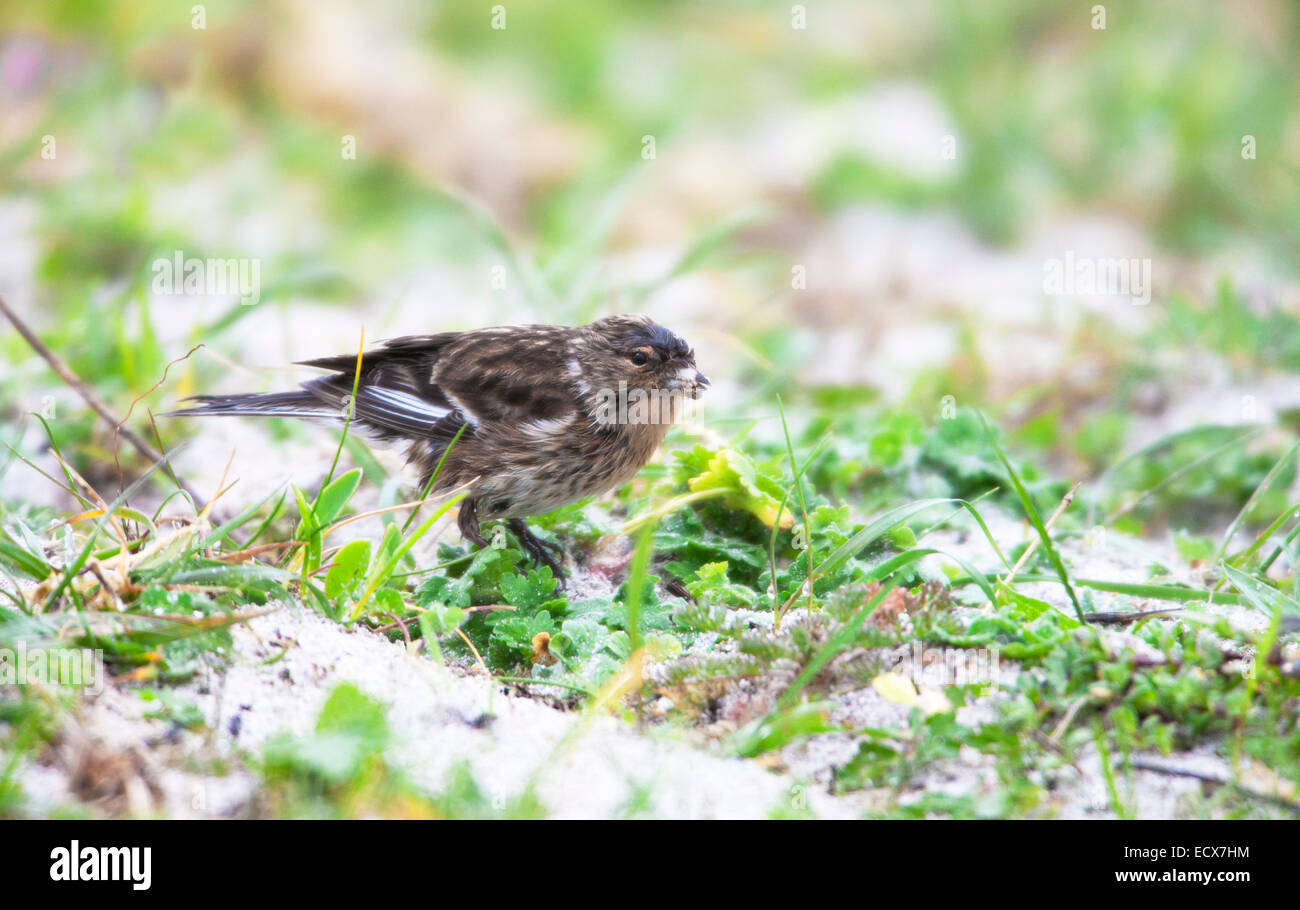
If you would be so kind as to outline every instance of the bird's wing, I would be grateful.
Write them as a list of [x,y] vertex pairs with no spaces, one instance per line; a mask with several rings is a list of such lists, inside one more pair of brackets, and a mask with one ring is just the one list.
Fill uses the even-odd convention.
[[340,355],[301,362],[333,373],[303,383],[300,391],[267,395],[199,396],[199,406],[180,413],[187,416],[212,414],[294,416],[340,420],[351,414],[356,429],[385,440],[421,438],[446,441],[467,422],[467,433],[484,424],[560,431],[579,406],[574,386],[580,367],[571,346],[575,329],[552,326],[520,326],[397,338],[362,354],[359,379],[355,355]]
[[578,406],[573,387],[573,378],[577,365],[570,347],[573,329],[541,325],[487,329],[464,333],[442,350],[433,370],[433,381],[450,403],[461,410],[473,425],[493,424],[521,426],[565,419],[575,413]]
[[[363,352],[361,359],[361,384],[400,391],[443,407],[451,406],[432,380],[434,367],[444,350],[459,337],[462,333],[441,333],[432,335],[406,336],[388,340],[381,347]],[[300,364],[337,372],[350,386],[356,373],[358,360],[356,355],[337,355],[300,362]]]
[[279,416],[311,419],[342,420],[352,416],[354,430],[387,441],[425,439],[445,445],[465,422],[465,418],[432,379],[433,369],[443,350],[460,336],[458,332],[391,339],[378,348],[362,353],[359,380],[356,355],[340,355],[307,361],[302,364],[335,372],[303,383],[299,391],[267,394],[217,395],[195,396],[196,406],[175,413],[179,416],[231,415],[236,416]]
[[304,382],[302,387],[312,398],[318,408],[332,409],[338,418],[346,418],[350,413],[358,428],[382,439],[425,437],[432,433],[442,420],[455,412],[455,408],[441,400],[433,400],[399,389],[372,383],[368,378],[357,384],[356,393],[353,400],[353,379],[341,373]]
[[319,402],[345,416],[350,411],[359,428],[385,439],[408,438],[429,438],[441,434],[449,424],[464,422],[449,419],[457,409],[432,380],[433,368],[445,348],[458,337],[458,333],[444,333],[436,335],[410,336],[388,340],[381,347],[361,354],[359,381],[357,377],[357,358],[348,354],[306,361],[302,365],[334,370],[333,374],[304,382],[301,387]]

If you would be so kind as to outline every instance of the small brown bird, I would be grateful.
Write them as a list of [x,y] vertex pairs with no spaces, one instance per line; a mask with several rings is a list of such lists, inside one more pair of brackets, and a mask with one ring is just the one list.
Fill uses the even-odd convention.
[[694,351],[681,338],[643,315],[605,317],[586,326],[508,326],[392,339],[362,355],[355,402],[352,398],[357,369],[356,355],[329,357],[303,362],[333,373],[304,383],[300,392],[196,396],[197,407],[173,413],[179,416],[237,415],[280,416],[343,421],[351,410],[353,427],[381,440],[406,444],[408,460],[419,468],[423,490],[445,452],[446,460],[432,490],[438,492],[466,486],[468,493],[460,507],[458,525],[465,539],[486,546],[479,521],[502,518],[534,561],[550,567],[562,587],[564,578],[558,546],[535,537],[523,520],[618,487],[632,478],[649,460],[683,410],[685,399],[698,399],[710,381],[696,369]]

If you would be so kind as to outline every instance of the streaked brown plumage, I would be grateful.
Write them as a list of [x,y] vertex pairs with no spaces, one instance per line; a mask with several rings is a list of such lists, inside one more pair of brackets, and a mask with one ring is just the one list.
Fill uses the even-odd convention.
[[[346,354],[304,362],[333,373],[304,383],[301,391],[260,395],[198,396],[196,407],[174,413],[185,416],[230,415],[286,416],[342,420],[352,405],[354,426],[377,438],[408,445],[408,459],[419,468],[423,489],[444,454],[448,455],[433,488],[436,493],[467,485],[457,522],[465,539],[485,546],[479,522],[503,518],[532,557],[563,576],[557,555],[522,520],[625,484],[649,460],[680,413],[682,398],[698,398],[709,381],[697,371],[693,350],[676,335],[643,316],[613,316],[579,327],[529,325],[397,338],[363,355],[355,403],[351,401],[357,357]],[[667,410],[657,414],[636,404],[657,396]],[[457,445],[446,448],[459,431]]]

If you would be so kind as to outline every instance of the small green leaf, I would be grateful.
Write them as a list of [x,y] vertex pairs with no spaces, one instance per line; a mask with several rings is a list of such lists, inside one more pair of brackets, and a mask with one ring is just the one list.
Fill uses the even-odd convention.
[[314,511],[321,528],[326,527],[333,523],[357,489],[363,472],[358,468],[348,472],[334,480],[321,491],[314,506]]
[[451,633],[467,620],[470,614],[465,610],[459,607],[451,607],[439,604],[434,604],[425,612],[420,615],[420,625],[422,633],[427,637],[438,638]]
[[688,480],[689,489],[696,494],[715,492],[723,495],[728,508],[748,510],[771,528],[779,520],[783,529],[793,525],[794,517],[791,513],[779,509],[781,494],[780,485],[760,473],[750,458],[736,449],[723,448],[714,453],[708,461],[706,469]]
[[728,577],[729,563],[725,561],[705,563],[696,570],[695,579],[685,585],[691,595],[699,600],[714,604],[724,604],[745,607],[752,607],[758,598],[755,592],[746,586],[730,582]]
[[395,615],[402,613],[406,608],[400,592],[392,588],[379,588],[374,593],[372,598],[373,604],[373,612],[380,613],[391,613]]
[[345,545],[335,556],[333,563],[326,576],[325,587],[326,596],[332,599],[337,599],[346,594],[352,594],[357,584],[369,565],[372,546],[368,540],[355,540]]
[[834,731],[840,728],[830,722],[828,704],[822,703],[800,704],[756,720],[737,734],[736,752],[743,757],[751,757],[786,746],[800,737]]
[[4,563],[9,565],[28,576],[39,581],[49,577],[53,570],[51,566],[44,560],[43,556],[25,549],[4,532],[0,530],[0,563]]

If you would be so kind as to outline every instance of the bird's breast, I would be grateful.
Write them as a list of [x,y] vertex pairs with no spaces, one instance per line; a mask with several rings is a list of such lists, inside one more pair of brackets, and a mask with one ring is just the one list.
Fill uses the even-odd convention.
[[475,491],[481,518],[525,517],[541,514],[585,498],[597,496],[626,483],[650,460],[666,434],[667,426],[623,426],[601,429],[577,419],[562,422],[540,421],[517,428],[515,432],[480,436],[470,458],[469,470],[480,477]]

